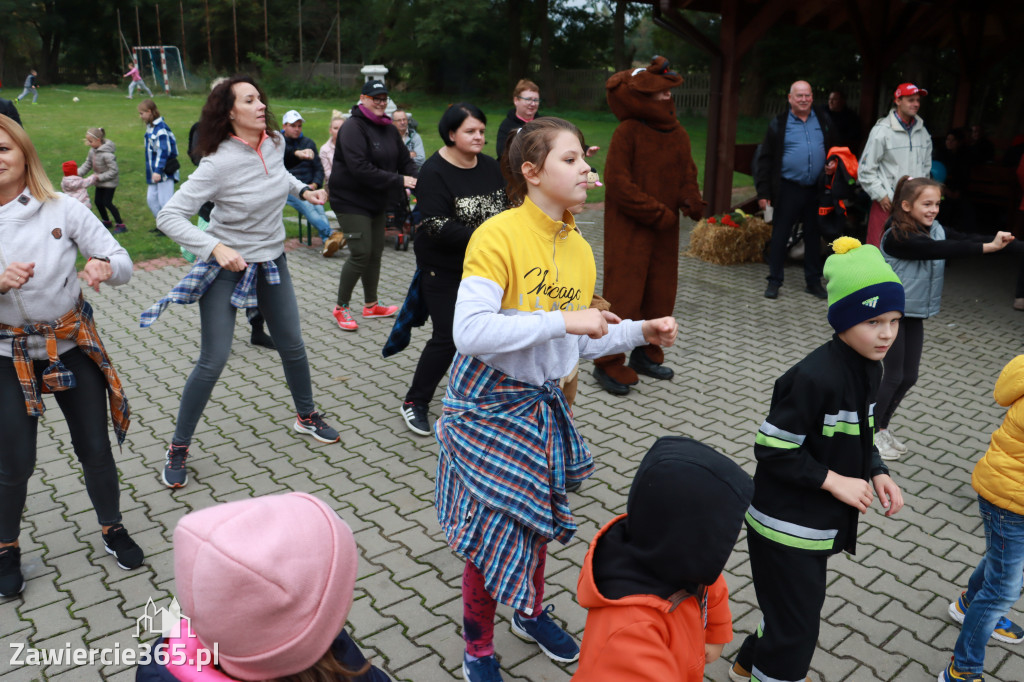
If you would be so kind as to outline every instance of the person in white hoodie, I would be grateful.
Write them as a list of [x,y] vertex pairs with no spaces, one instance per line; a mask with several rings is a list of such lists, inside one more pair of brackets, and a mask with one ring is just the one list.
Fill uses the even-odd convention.
[[[66,420],[74,451],[81,464],[86,488],[95,509],[106,551],[115,556],[121,569],[135,569],[143,563],[144,553],[128,534],[121,522],[118,473],[109,440],[107,403],[119,446],[123,441],[131,417],[125,393],[96,330],[91,306],[83,297],[79,279],[98,291],[102,282],[117,286],[130,280],[133,265],[128,254],[83,204],[53,190],[29,136],[10,118],[0,115],[0,431],[4,443],[0,450],[0,597],[14,596],[25,588],[18,539],[29,479],[35,467],[38,423],[44,409],[41,392],[52,392]],[[88,260],[80,272],[76,272],[76,258],[80,254]]]

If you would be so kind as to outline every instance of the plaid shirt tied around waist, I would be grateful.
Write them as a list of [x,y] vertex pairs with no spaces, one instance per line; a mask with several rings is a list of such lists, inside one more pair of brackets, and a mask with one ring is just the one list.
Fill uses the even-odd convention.
[[577,531],[565,490],[567,482],[581,481],[593,474],[592,456],[572,422],[569,406],[554,380],[538,386],[518,381],[474,358],[456,354],[441,416],[434,428],[440,447],[435,496],[437,515],[452,550],[471,561],[483,573],[487,590],[498,601],[530,614],[537,604],[532,578],[539,561],[539,549],[552,539],[566,544]]
[[[120,380],[109,358],[96,329],[91,305],[80,297],[76,306],[55,321],[37,323],[20,327],[0,324],[0,339],[13,339],[13,364],[24,394],[27,413],[32,416],[41,417],[45,409],[42,399],[42,394],[70,389],[76,386],[74,374],[62,363],[57,353],[57,338],[72,340],[99,367],[107,382],[111,420],[119,447],[123,443],[130,421],[131,411]],[[42,375],[42,389],[36,384],[33,360],[29,357],[27,340],[29,336],[45,336],[47,354],[50,364]]]
[[[221,271],[221,266],[214,260],[197,262],[181,281],[162,299],[142,313],[140,317],[140,327],[150,327],[170,303],[187,304],[195,303],[204,295]],[[272,285],[280,284],[280,272],[273,260],[260,263],[249,263],[242,278],[238,282],[231,296],[231,303],[234,307],[255,311],[258,305],[257,292],[257,273],[259,268],[263,268],[266,281]]]

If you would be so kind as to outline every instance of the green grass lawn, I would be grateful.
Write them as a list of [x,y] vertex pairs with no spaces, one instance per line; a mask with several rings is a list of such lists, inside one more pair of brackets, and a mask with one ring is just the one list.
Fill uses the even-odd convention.
[[[143,144],[144,126],[137,114],[138,95],[132,102],[125,98],[126,90],[88,90],[81,86],[53,86],[40,88],[39,103],[33,106],[27,98],[18,104],[23,123],[38,151],[51,180],[59,190],[62,163],[71,159],[83,164],[88,152],[84,139],[87,128],[100,125],[117,145],[120,182],[114,201],[130,231],[116,236],[136,261],[179,254],[178,247],[165,237],[150,232],[156,223],[146,204]],[[285,111],[296,108],[305,118],[304,133],[319,145],[325,141],[332,109],[349,110],[356,100],[356,93],[343,93],[336,100],[308,99],[271,99],[270,107],[278,121]],[[156,96],[157,106],[178,139],[183,178],[194,169],[185,153],[189,128],[197,119],[206,95],[187,94],[180,96]],[[618,121],[608,112],[543,109],[545,114],[561,116],[577,123],[583,131],[588,143],[603,148],[591,161],[599,171],[603,170],[605,153]],[[438,120],[451,99],[425,96],[412,93],[394,93],[398,103],[408,108],[418,122],[428,156],[442,146],[436,128]],[[706,142],[706,118],[684,117],[681,121],[690,134],[695,162],[702,177]],[[757,119],[740,119],[738,142],[758,142],[762,136],[767,122]],[[495,131],[510,106],[493,102],[484,102],[482,107],[488,117],[490,130]],[[590,201],[603,201],[604,188],[590,191]],[[735,175],[735,186],[751,185],[749,176]],[[298,228],[294,222],[287,222],[289,236],[297,236]],[[493,143],[489,139],[485,152],[494,155]],[[285,215],[296,215],[292,209],[284,208]]]

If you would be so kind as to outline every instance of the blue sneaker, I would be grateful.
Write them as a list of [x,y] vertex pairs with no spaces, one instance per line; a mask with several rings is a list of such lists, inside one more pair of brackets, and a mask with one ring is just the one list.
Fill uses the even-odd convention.
[[294,430],[297,432],[310,435],[315,439],[324,443],[334,443],[340,441],[340,436],[338,432],[327,424],[319,413],[315,411],[306,416],[298,415],[293,425]]
[[500,667],[496,657],[493,655],[479,658],[471,662],[469,662],[464,655],[462,669],[462,674],[464,679],[471,682],[502,682],[502,678],[500,672]]
[[580,650],[578,645],[572,637],[551,618],[549,614],[554,610],[554,604],[549,604],[535,620],[521,618],[518,612],[514,613],[511,626],[512,633],[524,641],[537,643],[545,654],[554,661],[565,663],[575,662],[579,657]]
[[188,457],[188,446],[183,446],[171,444],[167,451],[161,479],[165,486],[173,489],[184,487],[188,481],[188,473],[185,463]]
[[[1024,628],[1015,623],[1004,616],[997,623],[991,637],[998,641],[1011,644],[1018,644],[1024,641]],[[951,618],[959,624],[963,624],[969,604],[966,599],[966,593],[962,592],[957,601],[950,604],[948,611]]]
[[936,682],[984,682],[983,675],[979,674],[963,672],[957,671],[952,660],[947,666],[939,675]]

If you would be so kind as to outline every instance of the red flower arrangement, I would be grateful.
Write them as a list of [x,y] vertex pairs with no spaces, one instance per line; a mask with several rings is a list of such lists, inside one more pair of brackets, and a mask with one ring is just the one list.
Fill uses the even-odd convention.
[[[733,213],[727,213],[720,216],[713,216],[708,218],[707,221],[710,224],[720,224],[727,227],[739,228],[740,224],[736,220]],[[736,214],[742,222],[747,216]]]

